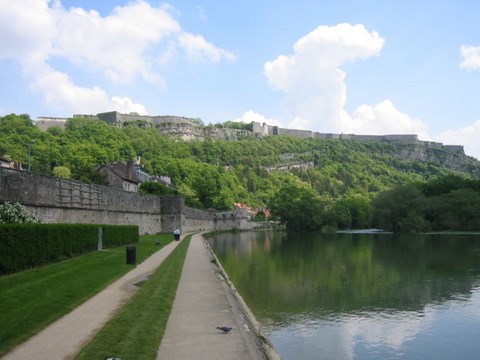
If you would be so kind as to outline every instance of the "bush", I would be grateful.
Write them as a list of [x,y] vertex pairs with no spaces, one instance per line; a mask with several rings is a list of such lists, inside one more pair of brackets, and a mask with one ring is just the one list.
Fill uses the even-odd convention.
[[122,226],[114,225],[102,225],[103,239],[103,243],[104,247],[108,247],[119,246],[129,244],[138,243],[139,239],[139,231],[138,226],[134,225],[126,225]]
[[[58,261],[97,250],[98,242],[99,225],[87,224],[1,224],[0,229],[0,274],[12,273]],[[138,242],[138,226],[102,225],[103,241],[104,247],[124,245]]]
[[160,195],[178,195],[178,191],[158,182],[145,182],[140,185],[139,193],[143,195],[147,194]]
[[28,211],[25,207],[17,202],[13,204],[6,202],[0,206],[0,223],[5,224],[28,223],[38,223],[38,220],[33,217]]

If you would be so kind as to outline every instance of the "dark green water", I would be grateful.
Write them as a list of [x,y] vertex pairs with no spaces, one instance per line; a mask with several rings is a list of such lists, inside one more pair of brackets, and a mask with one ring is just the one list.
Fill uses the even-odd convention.
[[480,359],[480,235],[422,235],[398,237],[388,234],[308,234],[298,235],[281,232],[251,232],[232,234],[220,234],[209,240],[210,244],[242,296],[263,326],[277,350],[285,360],[321,359]]

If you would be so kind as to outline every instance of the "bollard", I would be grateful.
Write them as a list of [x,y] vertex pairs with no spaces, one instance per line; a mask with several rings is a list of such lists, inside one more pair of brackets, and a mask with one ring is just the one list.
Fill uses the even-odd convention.
[[136,263],[136,247],[132,245],[128,245],[127,247],[126,245],[126,263],[130,265],[135,265]]

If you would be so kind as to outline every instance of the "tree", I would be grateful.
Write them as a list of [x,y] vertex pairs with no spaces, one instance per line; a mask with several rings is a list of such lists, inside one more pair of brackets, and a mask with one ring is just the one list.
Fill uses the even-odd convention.
[[415,225],[415,227],[422,224],[426,225],[424,221],[412,221],[416,217],[421,217],[425,202],[425,198],[417,186],[413,184],[394,187],[392,190],[380,193],[372,202],[372,219],[373,225],[385,230],[396,232],[403,232],[412,230],[419,231],[423,229],[408,229],[407,224]]
[[54,176],[58,178],[66,179],[70,179],[71,177],[71,172],[69,168],[64,166],[58,166],[53,169]]
[[432,223],[434,230],[450,230],[469,231],[480,230],[480,192],[469,188],[465,189],[454,189],[448,193],[429,198],[427,216]]
[[298,231],[312,231],[319,230],[324,224],[323,218],[324,212],[328,205],[325,200],[320,198],[312,188],[308,184],[293,181],[281,187],[274,196],[269,205],[273,217],[280,219],[281,223],[286,224],[287,230]]

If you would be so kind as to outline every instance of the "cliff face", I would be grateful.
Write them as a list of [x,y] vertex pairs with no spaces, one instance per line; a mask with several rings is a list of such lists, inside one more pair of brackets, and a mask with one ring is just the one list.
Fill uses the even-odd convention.
[[182,139],[186,141],[196,140],[203,141],[206,139],[233,141],[238,141],[241,137],[252,136],[252,133],[247,131],[227,128],[218,128],[209,126],[205,127],[193,126],[189,124],[177,123],[159,123],[155,125],[156,129],[163,134],[174,136]]
[[480,172],[479,161],[472,157],[466,155],[462,152],[456,152],[440,148],[432,148],[417,144],[403,144],[394,146],[390,154],[392,156],[397,157],[403,160],[412,161],[418,161],[428,163],[428,162],[437,164],[455,171],[471,173],[477,176],[480,176]]

